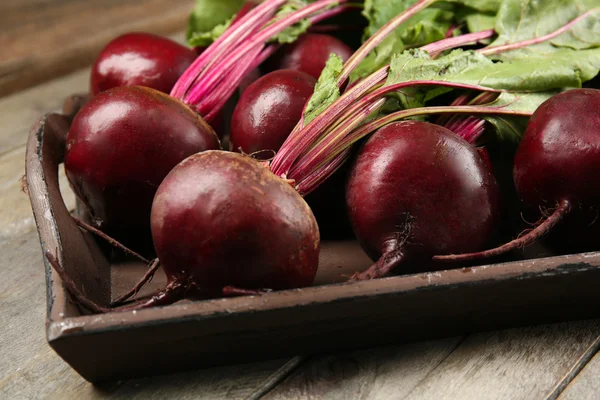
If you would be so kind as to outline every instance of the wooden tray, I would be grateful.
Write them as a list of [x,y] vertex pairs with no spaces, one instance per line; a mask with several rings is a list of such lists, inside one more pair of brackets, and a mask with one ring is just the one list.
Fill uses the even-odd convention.
[[[192,302],[182,301],[172,305],[134,312],[122,312],[99,315],[84,315],[70,301],[57,275],[46,261],[47,293],[47,339],[52,348],[82,376],[92,382],[120,379],[223,364],[252,361],[460,334],[473,331],[589,317],[600,315],[600,252],[545,258],[388,278],[359,283],[339,283],[343,275],[369,266],[369,261],[355,242],[324,242],[316,285],[309,288],[269,293],[265,295]],[[74,98],[68,103],[65,115],[49,114],[41,118],[32,128],[28,142],[26,163],[27,185],[43,251],[48,250],[55,254],[63,267],[93,300],[105,304],[138,279],[146,266],[134,263],[111,263],[93,237],[78,228],[64,204],[58,185],[58,168],[63,156],[64,138],[71,119],[82,99]],[[144,290],[148,293],[164,285],[164,276],[159,276]]]

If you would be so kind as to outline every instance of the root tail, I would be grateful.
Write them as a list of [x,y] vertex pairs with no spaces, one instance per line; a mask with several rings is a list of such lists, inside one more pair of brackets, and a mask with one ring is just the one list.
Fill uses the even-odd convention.
[[433,261],[448,262],[471,261],[495,257],[526,246],[531,244],[546,234],[571,211],[571,203],[567,200],[562,200],[552,214],[547,217],[544,221],[535,228],[526,234],[501,246],[491,249],[479,252],[460,254],[440,255],[433,257]]

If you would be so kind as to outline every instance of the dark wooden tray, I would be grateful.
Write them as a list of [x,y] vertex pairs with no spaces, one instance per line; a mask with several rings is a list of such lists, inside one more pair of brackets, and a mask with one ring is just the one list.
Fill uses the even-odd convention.
[[[134,312],[122,312],[99,315],[85,315],[71,302],[58,276],[46,262],[47,292],[47,339],[52,348],[82,376],[92,382],[111,380],[231,363],[244,362],[460,334],[473,331],[589,317],[600,315],[600,253],[577,254],[395,277],[356,283],[334,283],[344,280],[341,275],[365,268],[370,263],[355,242],[324,242],[316,285],[309,288],[269,293],[264,295],[191,302],[182,301],[172,305]],[[94,301],[105,304],[142,276],[145,266],[132,262],[111,264],[93,237],[78,228],[64,204],[58,185],[58,168],[63,156],[64,137],[80,99],[74,98],[68,103],[66,115],[49,114],[41,118],[32,128],[28,142],[26,163],[27,185],[43,251],[48,250],[55,254],[63,267]],[[144,290],[148,293],[164,285],[164,276],[159,276]]]

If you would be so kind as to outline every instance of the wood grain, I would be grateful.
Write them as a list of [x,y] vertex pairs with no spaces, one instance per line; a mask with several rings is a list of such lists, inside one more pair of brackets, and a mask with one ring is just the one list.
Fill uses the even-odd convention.
[[74,71],[92,63],[99,50],[111,39],[123,33],[133,31],[145,31],[160,34],[168,34],[185,29],[186,20],[193,5],[193,0],[88,0],[84,1],[70,0],[21,0],[0,2],[0,43],[2,47],[0,54],[0,96],[8,94],[40,83],[46,80]]
[[572,366],[596,339],[600,330],[600,321],[582,321],[578,322],[555,324],[471,335],[436,370],[409,395],[406,399],[439,398],[445,396],[452,398],[475,399],[481,398],[492,399],[522,399],[543,398],[551,392],[555,386],[570,370]]
[[[349,398],[372,399],[520,399],[546,398],[569,373],[578,360],[597,339],[600,331],[600,321],[581,321],[469,335],[458,347],[453,346],[454,342],[446,340],[357,352],[320,358],[300,370],[271,392],[267,399],[291,399],[300,398],[323,399],[344,399]],[[586,382],[581,391],[589,393],[587,386],[596,384]]]
[[342,400],[351,399],[400,399],[405,397],[437,367],[447,357],[451,354],[463,338],[452,338],[441,340],[421,342],[400,346],[377,348],[315,358],[268,394],[264,399],[298,399],[302,398]]
[[[20,147],[1,156],[0,157],[0,190],[3,194],[0,198],[0,242],[5,241],[28,232],[35,230],[34,222],[30,204],[26,194],[21,191],[21,179],[24,173],[25,147]],[[75,197],[73,193],[70,189],[63,168],[59,168],[59,175],[61,192],[68,209],[73,210],[75,206]]]
[[28,133],[31,127],[38,118],[45,113],[60,110],[65,98],[76,91],[88,92],[89,69],[85,69],[75,73],[50,81],[35,87],[0,99],[0,108],[2,115],[2,125],[0,129],[0,155],[20,147],[24,149]]
[[278,360],[248,365],[231,366],[117,383],[97,388],[85,381],[54,353],[46,342],[44,331],[45,309],[45,281],[37,232],[32,231],[0,244],[0,253],[3,257],[0,285],[0,342],[2,346],[2,356],[0,360],[0,398],[13,399],[29,398],[44,399],[86,398],[147,399],[177,398],[184,399],[200,398],[215,399],[243,399],[258,389],[267,378],[285,364],[286,360]]
[[600,400],[600,353],[597,353],[592,359],[567,387],[563,391],[558,398],[560,400]]

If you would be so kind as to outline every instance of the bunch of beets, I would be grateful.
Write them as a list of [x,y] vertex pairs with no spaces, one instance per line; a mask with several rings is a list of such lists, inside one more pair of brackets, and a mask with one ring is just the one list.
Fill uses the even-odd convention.
[[[442,40],[420,44],[375,63],[366,73],[364,66],[381,55],[386,40],[420,12],[434,6],[435,0],[418,0],[357,43],[352,32],[368,25],[358,17],[361,5],[341,0],[321,0],[303,4],[289,11],[285,0],[268,0],[261,3],[247,2],[233,17],[222,34],[204,48],[188,48],[169,39],[145,33],[131,33],[116,38],[103,49],[93,65],[89,98],[73,119],[66,141],[64,165],[71,186],[86,212],[77,223],[143,260],[156,257],[145,276],[120,303],[141,287],[160,265],[169,279],[166,288],[147,300],[106,308],[90,302],[70,280],[51,253],[45,254],[80,304],[94,312],[135,309],[170,303],[189,296],[216,297],[311,286],[317,272],[321,237],[339,239],[356,238],[375,263],[349,280],[375,279],[391,272],[420,272],[498,256],[526,246],[552,230],[554,236],[575,228],[587,241],[587,248],[600,249],[600,180],[600,89],[556,86],[542,92],[548,95],[533,106],[519,108],[520,94],[507,103],[502,99],[520,91],[481,82],[446,79],[444,74],[455,73],[451,60],[433,75],[408,73],[414,61],[430,66],[464,55],[500,70],[504,54],[547,44],[599,15],[591,9],[544,36],[500,45],[489,44],[499,33],[491,29],[459,35],[455,25]],[[522,203],[525,211],[544,207],[542,217],[529,232],[490,250],[484,249],[502,241],[502,220],[509,220]],[[494,121],[524,121],[524,129],[511,153],[494,136]],[[304,29],[290,44],[272,39],[304,23]],[[499,175],[509,163],[514,182],[502,183]],[[430,102],[410,106],[423,93]],[[327,23],[343,18],[354,21],[351,25]],[[401,56],[409,60],[398,69]]]

